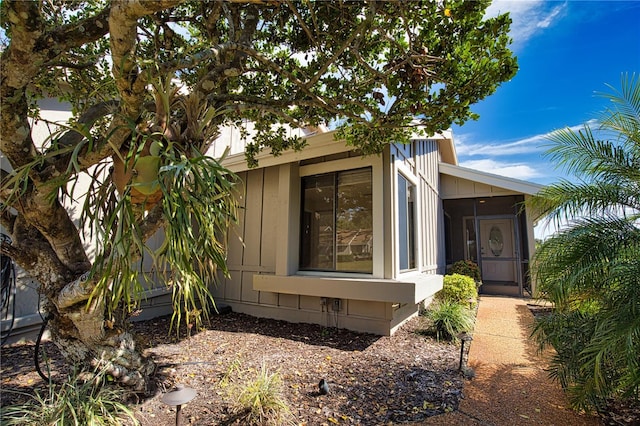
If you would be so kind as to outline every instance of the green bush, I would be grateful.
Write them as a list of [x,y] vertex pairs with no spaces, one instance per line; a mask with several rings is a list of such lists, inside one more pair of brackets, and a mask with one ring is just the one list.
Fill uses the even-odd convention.
[[429,308],[426,314],[431,323],[431,329],[435,334],[437,339],[452,340],[458,340],[457,335],[462,332],[467,332],[473,329],[475,322],[475,317],[472,311],[465,306],[449,300],[435,301]]
[[[278,372],[270,373],[264,364],[259,371],[236,371],[240,376],[237,381],[228,391],[233,400],[234,409],[239,415],[244,415],[243,422],[248,425],[278,425],[293,424],[291,420],[291,413],[284,395],[284,386],[282,378]],[[244,376],[249,372],[253,373],[248,377]],[[237,365],[232,368],[237,369]]]
[[80,381],[76,375],[72,375],[61,385],[50,383],[46,391],[42,395],[37,389],[30,400],[24,404],[4,407],[0,410],[0,416],[3,425],[42,425],[52,426],[117,425],[122,424],[126,417],[134,426],[139,424],[133,413],[127,406],[124,401],[129,394],[126,390],[105,384],[103,376],[100,372],[93,381]]
[[477,299],[478,296],[476,284],[472,277],[458,274],[454,274],[450,275],[445,275],[443,281],[443,289],[437,293],[437,299],[440,300],[449,301],[457,303],[467,304],[470,298]]
[[467,276],[473,278],[477,285],[481,285],[481,274],[479,266],[471,260],[461,260],[454,263],[451,267],[448,273],[449,275],[454,274],[458,274]]

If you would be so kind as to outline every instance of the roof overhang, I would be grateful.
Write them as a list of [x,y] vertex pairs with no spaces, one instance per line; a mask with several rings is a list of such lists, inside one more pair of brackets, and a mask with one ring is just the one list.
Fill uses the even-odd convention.
[[535,195],[545,187],[539,184],[489,173],[480,171],[442,162],[439,162],[439,171],[440,173],[467,180],[501,188],[511,191],[527,195]]
[[[305,137],[307,144],[301,151],[288,150],[276,156],[272,155],[271,150],[267,148],[255,156],[260,168],[310,159],[344,152],[355,151],[355,148],[346,144],[343,140],[335,139],[336,130],[316,133]],[[438,144],[441,162],[457,165],[457,157],[451,132],[447,131],[436,135],[430,136],[426,138],[417,136],[411,139],[423,139],[436,140]],[[244,152],[239,153],[227,156],[222,163],[225,167],[234,172],[238,173],[249,169]]]
[[[354,148],[335,138],[335,131],[328,131],[305,137],[307,145],[301,151],[288,150],[276,156],[272,155],[271,150],[267,148],[255,156],[260,168],[295,162],[342,152],[354,151]],[[221,163],[230,170],[237,173],[248,170],[249,168],[246,161],[245,152],[230,155]]]

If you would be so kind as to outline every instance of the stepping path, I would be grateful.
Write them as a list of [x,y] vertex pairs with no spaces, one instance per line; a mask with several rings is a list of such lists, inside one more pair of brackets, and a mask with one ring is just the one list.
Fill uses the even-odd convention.
[[427,419],[422,425],[499,426],[506,425],[530,425],[589,426],[603,424],[598,418],[580,414],[570,409],[567,399],[557,382],[552,382],[544,369],[547,363],[544,357],[538,354],[536,344],[529,338],[533,317],[524,299],[482,295],[479,302],[476,325],[470,348],[468,364],[475,372],[475,378],[465,383],[463,399],[457,411]]

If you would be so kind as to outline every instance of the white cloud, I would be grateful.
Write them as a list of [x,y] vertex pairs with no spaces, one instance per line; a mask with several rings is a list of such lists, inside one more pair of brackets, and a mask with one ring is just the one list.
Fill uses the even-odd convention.
[[456,150],[459,156],[505,156],[527,154],[537,153],[544,150],[543,144],[548,143],[545,139],[545,135],[539,135],[512,142],[470,143],[466,141],[470,138],[465,135],[456,135]]
[[[521,155],[539,153],[545,151],[550,142],[549,138],[552,132],[541,134],[514,141],[506,142],[495,141],[487,142],[472,142],[473,135],[469,134],[455,134],[454,139],[457,153],[460,157],[481,156],[492,156],[490,157]],[[580,124],[569,127],[572,131],[577,131],[584,128],[584,124]],[[597,120],[589,120],[587,123],[593,130],[597,124]]]
[[539,171],[529,165],[525,164],[499,162],[492,159],[482,159],[462,162],[461,161],[460,166],[485,172],[503,176],[516,179],[527,180],[542,176]]
[[563,17],[567,8],[567,2],[559,3],[540,0],[494,0],[491,5],[487,8],[485,15],[487,17],[497,16],[499,14],[509,12],[512,20],[511,30],[510,34],[514,42],[514,50],[523,47],[527,41],[539,33],[552,26]]

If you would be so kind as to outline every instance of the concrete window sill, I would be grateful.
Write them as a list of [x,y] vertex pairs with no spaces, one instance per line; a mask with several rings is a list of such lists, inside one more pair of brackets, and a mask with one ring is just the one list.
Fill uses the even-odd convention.
[[403,277],[402,281],[379,279],[353,278],[340,278],[296,275],[288,276],[266,275],[253,275],[253,289],[259,291],[265,291],[288,294],[358,300],[383,302],[416,304],[433,295],[442,288],[442,276],[430,274],[414,274],[410,276]]

